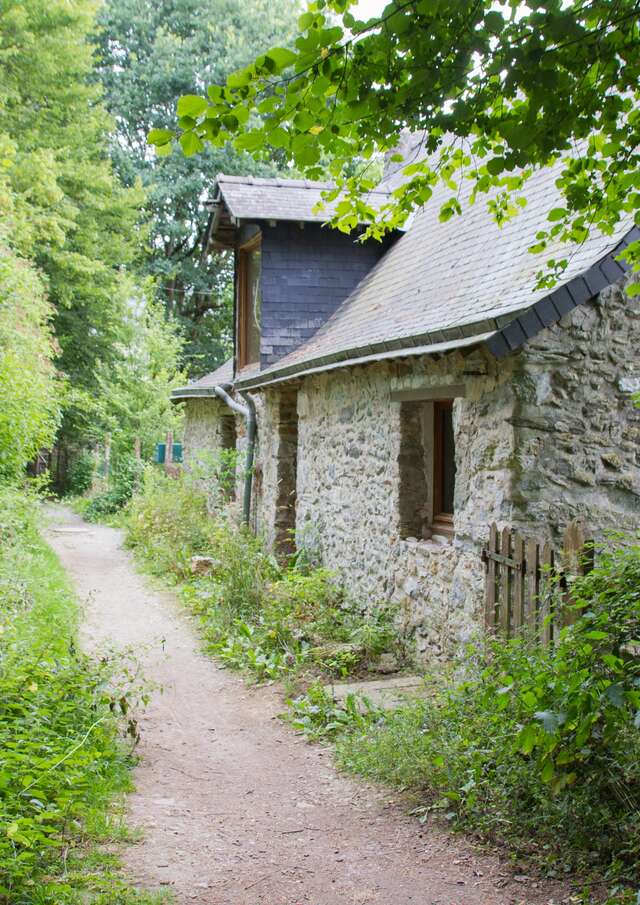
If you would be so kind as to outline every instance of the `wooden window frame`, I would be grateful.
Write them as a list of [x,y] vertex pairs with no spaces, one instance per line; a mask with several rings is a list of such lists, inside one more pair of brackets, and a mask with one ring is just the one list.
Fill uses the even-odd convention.
[[247,268],[250,253],[260,247],[262,239],[261,234],[258,233],[237,249],[237,366],[239,370],[252,364],[259,363],[259,353],[257,361],[248,358],[250,320],[253,315],[247,293],[248,286],[247,275]]
[[454,533],[454,512],[443,512],[443,506],[444,489],[443,482],[444,454],[444,443],[443,414],[449,412],[452,416],[453,406],[453,399],[434,400],[433,421],[433,508],[432,529],[434,533],[442,534],[452,538]]

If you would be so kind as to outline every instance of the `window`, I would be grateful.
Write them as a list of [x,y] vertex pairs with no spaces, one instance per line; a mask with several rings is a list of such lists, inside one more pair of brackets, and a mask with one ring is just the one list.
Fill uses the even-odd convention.
[[401,401],[400,410],[399,481],[399,533],[404,538],[429,538],[435,535],[451,538],[453,534],[453,524],[456,468],[455,459],[455,445],[452,414],[454,402],[450,399],[438,399],[431,401],[411,400]]
[[260,361],[261,278],[261,249],[259,234],[239,249],[237,263],[238,270],[237,339],[237,359],[239,369]]
[[279,554],[290,555],[295,551],[294,533],[296,525],[296,499],[298,443],[297,391],[284,389],[280,391],[277,403],[278,407],[278,444],[276,454],[277,478],[277,490],[275,524],[276,534],[276,549]]
[[432,526],[434,531],[449,534],[453,533],[454,496],[456,467],[455,460],[455,446],[452,415],[453,409],[452,400],[440,400],[433,403],[434,408],[433,417],[433,509]]

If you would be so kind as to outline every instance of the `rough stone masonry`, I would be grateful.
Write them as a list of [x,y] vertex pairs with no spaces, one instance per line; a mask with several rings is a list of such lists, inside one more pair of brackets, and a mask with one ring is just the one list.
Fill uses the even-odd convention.
[[[480,555],[491,522],[518,527],[525,535],[555,542],[570,519],[581,518],[598,537],[612,529],[636,530],[640,522],[640,412],[632,403],[631,392],[640,387],[640,300],[624,293],[625,279],[547,329],[509,358],[498,361],[482,348],[434,357],[405,358],[324,372],[257,392],[259,435],[255,500],[256,523],[271,549],[283,549],[294,528],[298,546],[305,546],[327,567],[336,571],[350,592],[369,608],[393,601],[403,630],[415,639],[417,652],[425,658],[446,655],[479,630],[484,576]],[[452,388],[456,467],[453,540],[431,536],[419,524],[428,525],[434,509],[431,494],[433,393]],[[225,414],[219,403],[196,400],[187,405],[186,462],[223,434],[214,422]],[[419,514],[407,519],[407,508],[421,493]]]

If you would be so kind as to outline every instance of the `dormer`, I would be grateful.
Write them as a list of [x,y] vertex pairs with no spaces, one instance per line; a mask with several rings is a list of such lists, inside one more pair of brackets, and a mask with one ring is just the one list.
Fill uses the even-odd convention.
[[[310,339],[372,269],[395,240],[393,236],[382,242],[361,239],[362,228],[348,235],[326,226],[333,206],[319,213],[314,210],[331,184],[298,180],[272,179],[218,175],[211,210],[209,240],[211,248],[233,250],[235,261],[235,374],[244,376],[269,367]],[[369,199],[381,204],[389,197],[385,191],[375,191]]]

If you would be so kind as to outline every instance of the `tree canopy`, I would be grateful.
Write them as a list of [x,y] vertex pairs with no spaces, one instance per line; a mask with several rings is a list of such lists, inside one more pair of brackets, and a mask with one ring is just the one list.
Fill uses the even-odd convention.
[[[594,226],[608,234],[623,220],[640,222],[640,3],[635,0],[534,0],[503,2],[492,0],[392,0],[378,17],[364,21],[354,16],[354,0],[315,0],[298,20],[299,33],[294,48],[268,48],[251,63],[201,92],[182,97],[177,107],[179,140],[185,155],[228,143],[259,158],[275,150],[309,178],[321,177],[321,155],[329,155],[337,189],[327,198],[343,193],[333,223],[347,231],[360,221],[372,221],[367,235],[379,235],[404,223],[413,209],[428,202],[438,182],[451,189],[439,212],[444,220],[460,212],[464,195],[472,202],[484,194],[498,223],[514,215],[526,198],[526,181],[534,170],[561,159],[561,202],[548,212],[549,226],[532,238],[532,251],[543,252],[551,239],[582,243]],[[404,129],[424,135],[420,153],[403,168],[406,179],[378,214],[366,200],[373,183],[364,167],[357,176],[349,175],[354,154],[370,160],[395,148]],[[567,261],[553,258],[539,274],[540,284],[552,285]],[[174,136],[174,129],[159,128],[150,132],[149,141],[165,152]],[[640,243],[636,242],[624,253],[628,261],[640,262]]]
[[268,160],[258,162],[232,146],[209,148],[200,156],[187,159],[178,151],[159,158],[149,152],[146,136],[151,127],[168,128],[173,122],[176,103],[181,94],[196,92],[208,82],[223,81],[231,72],[248,63],[267,42],[288,43],[293,37],[298,6],[294,0],[160,0],[155,3],[141,3],[137,0],[106,0],[99,14],[97,41],[100,80],[104,90],[104,102],[117,123],[109,149],[116,170],[125,185],[134,185],[139,179],[147,190],[146,208],[150,235],[150,247],[144,269],[156,278],[156,296],[163,301],[167,315],[178,320],[186,336],[186,363],[191,373],[202,373],[218,365],[230,352],[233,266],[225,255],[210,255],[202,248],[209,217],[205,204],[217,172],[268,175],[275,173],[274,164]]
[[[151,349],[164,325],[151,329],[149,318],[158,316],[154,309],[143,310],[146,288],[139,272],[147,238],[140,217],[144,194],[139,182],[124,187],[114,171],[107,150],[112,121],[100,101],[101,91],[95,80],[91,34],[94,27],[94,0],[0,0],[0,305],[0,480],[17,477],[38,450],[56,444],[63,452],[57,461],[66,462],[65,449],[78,449],[93,442],[98,432],[111,429],[114,405],[122,403],[122,392],[113,395],[103,375],[112,374],[146,409],[146,423],[156,413],[155,431],[161,437],[168,404],[167,380],[158,380],[156,404],[143,399],[139,388],[123,377],[134,353],[138,356],[138,371],[158,369]],[[167,337],[165,372],[175,375],[174,338]],[[134,310],[145,327],[134,339],[131,325]]]

